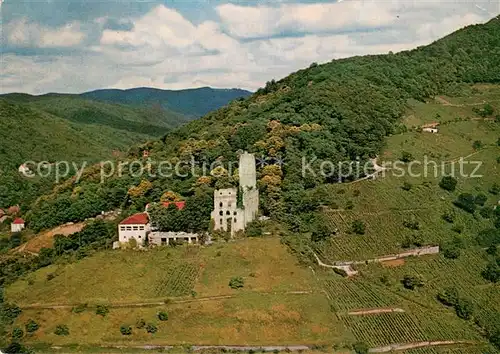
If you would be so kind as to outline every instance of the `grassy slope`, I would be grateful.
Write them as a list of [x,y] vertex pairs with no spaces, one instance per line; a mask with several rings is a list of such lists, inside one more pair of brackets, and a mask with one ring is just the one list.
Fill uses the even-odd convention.
[[[279,242],[277,238],[243,240],[229,244],[200,249],[191,247],[152,250],[146,253],[111,251],[97,254],[75,264],[51,266],[41,270],[16,283],[7,289],[7,297],[23,305],[35,302],[68,303],[88,302],[92,304],[100,303],[143,302],[150,300],[162,300],[183,288],[188,300],[218,295],[229,295],[233,298],[179,304],[173,303],[163,306],[169,314],[169,321],[164,323],[157,321],[155,315],[159,308],[113,309],[104,320],[89,310],[81,314],[75,314],[68,310],[24,310],[17,323],[21,325],[31,317],[41,322],[41,328],[28,341],[32,343],[48,342],[55,344],[85,343],[92,344],[180,344],[184,343],[207,344],[267,344],[320,343],[341,342],[350,336],[330,312],[327,301],[310,271],[295,265],[295,260]],[[159,332],[152,336],[138,330],[131,337],[124,337],[118,332],[121,323],[134,324],[139,317],[157,323],[159,327]],[[54,327],[60,323],[67,323],[72,334],[67,337],[59,337],[52,334]],[[245,288],[238,290],[229,289],[228,282],[233,276],[242,276],[245,280]],[[185,267],[196,270],[190,283],[176,276],[185,271]],[[292,291],[306,291],[311,293],[298,295],[285,293]],[[46,276],[51,272],[58,275],[48,282]],[[194,288],[197,297],[191,298],[191,292]],[[33,281],[32,285],[27,284],[29,279]],[[174,277],[179,281],[169,281]]]

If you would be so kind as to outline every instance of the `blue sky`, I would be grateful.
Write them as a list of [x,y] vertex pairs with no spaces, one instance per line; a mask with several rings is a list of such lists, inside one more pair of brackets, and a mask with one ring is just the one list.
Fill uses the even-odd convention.
[[395,52],[427,44],[464,26],[487,21],[500,13],[500,2],[491,0],[354,0],[332,1],[306,0],[248,0],[244,1],[204,0],[151,0],[147,1],[105,0],[3,0],[1,7],[2,35],[0,85],[0,92],[24,92],[36,94],[51,92],[81,92],[101,88],[128,88],[142,86],[175,89],[206,86],[219,87],[238,87],[254,90],[273,78],[278,79],[313,62],[322,62],[355,55]]

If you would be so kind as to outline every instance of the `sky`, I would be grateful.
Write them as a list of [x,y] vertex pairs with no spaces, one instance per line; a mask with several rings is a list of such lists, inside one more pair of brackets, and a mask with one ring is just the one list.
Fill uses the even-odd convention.
[[239,88],[255,90],[272,79],[279,79],[314,62],[321,63],[350,56],[396,52],[427,44],[467,25],[485,22],[500,14],[500,0],[349,0],[331,1],[309,0],[158,0],[137,1],[118,0],[1,0],[1,56],[0,93],[23,92],[34,94],[53,92],[78,93],[101,88],[114,88],[153,87],[167,89],[179,89],[208,86],[222,88]]

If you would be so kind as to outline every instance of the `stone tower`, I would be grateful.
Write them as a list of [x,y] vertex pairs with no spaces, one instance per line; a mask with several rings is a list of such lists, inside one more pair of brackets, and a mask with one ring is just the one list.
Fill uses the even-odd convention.
[[[214,222],[214,230],[218,230],[231,231],[231,236],[237,231],[244,230],[247,224],[254,220],[257,216],[259,203],[259,194],[256,183],[256,165],[254,155],[245,152],[240,156],[239,167],[239,189],[231,188],[218,190],[214,191],[214,209],[211,215]],[[239,193],[241,193],[242,208],[239,208],[237,199]]]

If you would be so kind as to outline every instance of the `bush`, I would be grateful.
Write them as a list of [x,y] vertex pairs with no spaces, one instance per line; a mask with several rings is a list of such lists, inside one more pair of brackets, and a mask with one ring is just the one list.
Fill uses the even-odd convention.
[[353,345],[353,348],[356,354],[368,354],[369,352],[369,348],[367,344],[363,342],[358,342]]
[[489,194],[490,193],[494,195],[496,195],[500,194],[500,186],[496,183],[494,183],[489,190]]
[[478,150],[482,148],[483,146],[483,145],[482,141],[478,140],[477,140],[473,142],[472,146],[474,150]]
[[449,211],[451,212],[446,212],[442,215],[442,219],[449,223],[453,223],[454,221],[455,216],[453,212]]
[[65,336],[69,335],[69,329],[67,325],[61,324],[62,325],[57,325],[55,330],[54,333],[55,334],[59,336]]
[[472,214],[474,213],[476,208],[475,198],[472,194],[466,193],[464,193],[459,195],[458,200],[454,201],[454,205],[462,209],[467,212],[471,213]]
[[445,289],[442,292],[438,293],[437,298],[440,302],[447,306],[454,306],[458,303],[459,297],[458,290],[454,287],[449,287]]
[[248,224],[246,230],[245,228],[245,232],[246,236],[251,237],[261,237],[263,234],[262,226],[262,222],[255,220]]
[[343,269],[334,267],[333,269],[332,267],[333,272],[337,274],[342,276],[343,277],[348,277],[348,276],[347,272]]
[[165,312],[162,311],[158,313],[157,316],[160,321],[167,321],[168,319],[168,314]]
[[456,189],[456,186],[458,182],[454,177],[450,176],[446,176],[442,178],[439,184],[440,187],[445,190],[452,192]]
[[404,151],[403,150],[400,160],[403,162],[408,163],[414,160],[414,158],[412,154],[408,152]]
[[96,310],[96,314],[104,317],[109,313],[109,309],[108,306],[104,305],[97,305]]
[[157,330],[157,326],[151,323],[148,323],[146,326],[146,331],[149,333],[156,333],[158,329]]
[[487,196],[485,194],[481,193],[477,195],[476,196],[474,200],[475,204],[479,205],[480,206],[484,206],[487,200]]
[[416,289],[418,287],[422,287],[424,286],[424,282],[421,276],[413,276],[407,275],[403,278],[402,282],[403,286],[407,289],[412,290]]
[[490,262],[482,273],[482,277],[491,282],[496,283],[500,282],[500,266],[495,262]]
[[229,287],[230,287],[233,289],[239,289],[244,287],[244,281],[242,277],[232,277],[229,283]]
[[12,333],[11,335],[12,339],[17,340],[21,339],[24,335],[24,331],[20,328],[19,327],[15,327],[14,329],[13,327]]
[[130,335],[132,334],[132,330],[131,326],[125,325],[121,325],[120,327],[120,331],[122,335]]
[[145,321],[144,319],[140,319],[138,320],[137,320],[136,324],[136,328],[141,329],[145,327],[146,325]]
[[473,311],[473,307],[472,303],[468,300],[467,299],[459,298],[457,303],[455,306],[455,310],[458,317],[465,320],[469,320],[472,316]]
[[411,184],[408,182],[404,182],[401,188],[406,191],[410,191],[412,188],[412,184]]
[[455,244],[445,244],[442,248],[444,257],[450,259],[456,259],[460,257],[461,251]]
[[366,230],[366,228],[364,222],[360,220],[355,220],[352,224],[352,232],[359,235],[364,235]]
[[414,220],[410,221],[405,220],[404,222],[403,220],[403,225],[407,228],[414,230],[419,230],[420,228],[419,222]]
[[28,333],[32,333],[38,330],[39,328],[39,324],[33,320],[31,318],[25,325],[26,330]]
[[484,207],[480,209],[479,213],[481,216],[482,217],[486,219],[490,219],[493,215],[494,213],[494,209],[490,207]]
[[88,305],[86,303],[84,304],[79,304],[74,307],[73,306],[72,312],[77,313],[81,313],[85,311],[87,309]]

